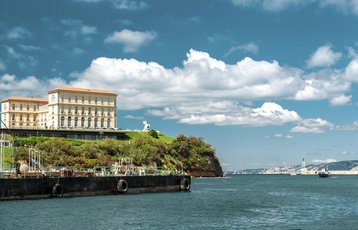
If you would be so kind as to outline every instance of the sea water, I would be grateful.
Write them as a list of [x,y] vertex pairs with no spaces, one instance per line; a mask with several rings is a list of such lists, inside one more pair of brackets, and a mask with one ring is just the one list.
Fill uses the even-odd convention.
[[17,201],[0,201],[0,229],[44,229],[48,230],[61,229],[358,229],[358,176],[337,176],[329,178],[320,178],[316,176],[260,175],[240,175],[224,178],[192,179],[192,192],[139,194],[135,195],[118,195]]

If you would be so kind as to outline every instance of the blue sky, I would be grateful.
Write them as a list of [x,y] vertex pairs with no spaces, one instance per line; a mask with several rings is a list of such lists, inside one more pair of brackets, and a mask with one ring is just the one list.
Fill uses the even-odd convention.
[[118,125],[124,129],[142,129],[142,120],[149,120],[152,128],[174,137],[180,133],[202,137],[215,148],[225,170],[231,170],[299,164],[303,156],[308,164],[343,160],[358,159],[358,120],[357,116],[358,66],[358,2],[351,0],[256,0],[179,1],[85,0],[21,1],[0,1],[0,98],[7,97],[11,95],[45,97],[48,89],[61,86],[108,89],[118,93]]

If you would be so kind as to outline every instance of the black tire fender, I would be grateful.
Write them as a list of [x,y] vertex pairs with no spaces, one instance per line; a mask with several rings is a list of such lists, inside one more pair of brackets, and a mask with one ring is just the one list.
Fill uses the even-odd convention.
[[182,178],[180,182],[180,189],[183,190],[190,190],[191,185],[190,181],[186,178]]
[[62,186],[58,183],[57,183],[53,186],[52,191],[52,195],[56,197],[62,197],[63,195],[63,190]]
[[128,184],[126,180],[122,179],[120,179],[117,184],[117,191],[122,193],[126,193],[128,189]]

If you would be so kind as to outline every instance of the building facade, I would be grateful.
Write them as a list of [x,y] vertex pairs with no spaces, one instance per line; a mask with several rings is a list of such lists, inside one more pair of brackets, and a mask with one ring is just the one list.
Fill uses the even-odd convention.
[[[1,118],[6,125],[10,128],[33,128],[56,129],[112,129],[117,127],[116,116],[116,100],[117,94],[109,91],[93,89],[71,88],[59,87],[48,91],[48,99],[40,98],[26,98],[12,97],[2,100],[2,105]],[[25,120],[26,122],[21,122]]]

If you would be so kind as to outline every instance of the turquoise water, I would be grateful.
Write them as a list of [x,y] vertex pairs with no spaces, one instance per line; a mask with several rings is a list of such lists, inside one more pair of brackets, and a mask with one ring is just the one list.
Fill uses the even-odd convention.
[[117,196],[105,196],[70,198],[0,202],[0,229],[135,229],[358,229],[358,176],[339,176],[331,178],[319,178],[315,176],[259,175],[241,175],[228,178],[196,179],[192,181],[192,192],[146,194]]

